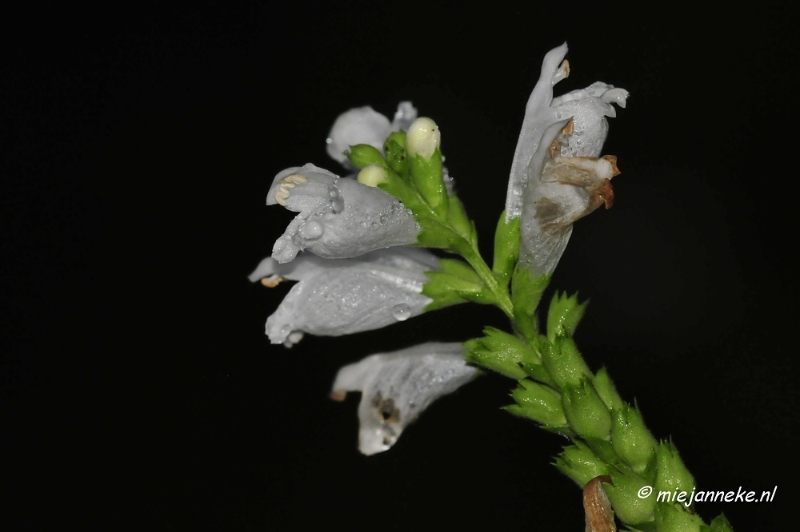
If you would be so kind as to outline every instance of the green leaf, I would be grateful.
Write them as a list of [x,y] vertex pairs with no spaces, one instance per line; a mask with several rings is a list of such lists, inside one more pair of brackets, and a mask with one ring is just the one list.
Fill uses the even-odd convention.
[[520,332],[530,340],[535,341],[538,328],[535,319],[535,313],[542,295],[550,280],[550,276],[541,276],[534,280],[529,270],[523,269],[517,263],[512,278],[512,297],[514,321]]
[[506,290],[510,282],[518,259],[520,243],[520,218],[516,217],[506,224],[505,217],[505,211],[503,211],[500,216],[495,232],[493,266],[493,270],[501,287]]
[[579,304],[577,298],[577,294],[568,297],[565,292],[560,295],[557,292],[553,297],[548,311],[547,326],[547,337],[552,340],[559,335],[565,335],[572,336],[578,324],[586,309],[587,303]]
[[495,302],[493,294],[487,290],[484,284],[472,267],[460,260],[448,259],[439,259],[441,271],[431,271],[426,273],[430,280],[423,287],[422,294],[434,300],[425,309],[431,310],[466,301],[471,301],[486,304],[491,304]]
[[379,150],[370,145],[362,144],[351,146],[349,150],[346,154],[348,158],[357,168],[362,169],[371,165],[378,165],[384,167],[388,166],[383,156]]
[[521,366],[525,359],[531,360],[537,357],[528,344],[516,337],[501,330],[492,327],[488,327],[484,329],[485,336],[465,342],[466,350],[465,357],[468,362],[490,369],[516,380],[522,379],[528,376]]

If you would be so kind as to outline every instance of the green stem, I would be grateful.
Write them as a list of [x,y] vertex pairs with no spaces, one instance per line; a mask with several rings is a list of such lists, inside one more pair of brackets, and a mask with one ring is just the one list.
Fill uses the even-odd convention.
[[480,277],[487,289],[489,289],[495,298],[497,306],[513,321],[513,306],[507,291],[501,288],[494,274],[483,259],[475,244],[465,240],[465,246],[459,246],[458,252],[473,268]]

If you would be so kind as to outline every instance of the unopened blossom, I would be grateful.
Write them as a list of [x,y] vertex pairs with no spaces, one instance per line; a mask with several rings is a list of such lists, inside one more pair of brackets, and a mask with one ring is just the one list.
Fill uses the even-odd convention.
[[409,126],[417,117],[417,111],[409,101],[403,101],[399,105],[391,123],[387,117],[368,106],[351,109],[342,114],[336,119],[327,139],[327,152],[331,157],[349,168],[351,165],[345,153],[352,145],[365,144],[370,145],[382,151],[384,142],[391,132],[403,130],[407,130]]
[[477,372],[476,368],[468,366],[463,358],[463,344],[430,342],[390,353],[372,355],[356,363],[341,368],[334,382],[332,396],[336,400],[343,400],[347,392],[362,392],[358,413],[360,425],[359,432],[359,449],[363,454],[370,455],[388,450],[396,441],[408,424],[415,420],[431,403],[440,397],[450,393],[471,380]]
[[280,263],[290,262],[303,249],[325,258],[350,258],[381,248],[415,243],[421,228],[409,210],[397,199],[376,187],[368,186],[352,178],[341,178],[328,171],[310,164],[300,167],[289,168],[276,175],[267,197],[267,205],[279,204],[298,214],[274,245],[272,257]]
[[282,343],[289,347],[302,338],[302,333],[324,336],[338,336],[380,328],[421,314],[431,299],[421,294],[422,288],[427,279],[425,272],[438,269],[438,259],[428,251],[401,247],[370,252],[353,259],[324,259],[305,252],[288,264],[281,264],[273,258],[265,258],[249,277],[252,282],[260,281],[270,288],[285,279],[299,281],[288,293],[278,308],[266,321],[266,332],[272,343]]
[[523,266],[529,268],[535,277],[552,274],[569,240],[573,223],[603,204],[608,208],[613,204],[614,195],[610,180],[619,173],[614,156],[599,157],[608,131],[607,117],[614,117],[616,113],[612,103],[625,107],[628,91],[599,82],[556,98],[553,97],[553,86],[569,75],[569,63],[563,60],[567,50],[566,43],[546,53],[539,79],[528,101],[525,118],[512,165],[506,204],[506,221],[520,216],[521,240],[520,260]]

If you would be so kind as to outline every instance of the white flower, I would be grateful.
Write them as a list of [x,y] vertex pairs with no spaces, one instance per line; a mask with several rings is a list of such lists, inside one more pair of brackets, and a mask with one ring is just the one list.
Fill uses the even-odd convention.
[[608,209],[613,203],[613,190],[609,180],[619,173],[614,156],[599,157],[608,131],[607,117],[614,117],[616,113],[612,103],[625,107],[628,91],[599,82],[556,98],[553,97],[553,86],[569,75],[569,63],[563,59],[567,51],[566,43],[546,53],[540,77],[528,101],[525,117],[512,164],[506,204],[506,221],[521,216],[521,243],[520,262],[537,276],[553,272],[568,242],[574,222],[604,204]]
[[417,111],[410,102],[405,101],[400,103],[391,123],[387,117],[375,111],[369,106],[354,108],[342,114],[336,119],[327,139],[327,151],[330,156],[348,168],[352,168],[351,164],[344,153],[353,145],[362,144],[368,144],[382,151],[384,142],[392,131],[407,130],[410,125],[417,117]]
[[323,258],[350,258],[381,248],[415,243],[420,227],[409,210],[398,200],[389,194],[377,188],[365,185],[352,178],[340,178],[328,171],[310,164],[300,167],[289,168],[276,175],[267,197],[267,205],[280,204],[299,214],[289,225],[284,234],[274,244],[272,257],[280,263],[292,261],[299,251],[306,249]]
[[359,450],[367,456],[388,450],[395,442],[407,425],[413,421],[436,399],[452,392],[473,378],[478,370],[467,365],[462,355],[464,347],[459,343],[442,343],[430,342],[390,353],[372,355],[356,363],[341,368],[334,382],[332,396],[335,400],[343,400],[347,392],[357,391],[362,393],[358,412],[360,424],[359,435]]
[[299,281],[288,293],[277,310],[266,321],[266,332],[272,343],[283,343],[290,346],[300,340],[303,332],[324,336],[338,336],[380,328],[421,314],[431,299],[421,294],[422,288],[427,279],[425,272],[438,269],[438,259],[426,250],[394,247],[365,254],[353,259],[325,259],[309,254],[303,254],[291,263],[281,264],[272,258],[264,259],[249,277],[252,282],[260,280],[266,286],[274,286],[283,279]]

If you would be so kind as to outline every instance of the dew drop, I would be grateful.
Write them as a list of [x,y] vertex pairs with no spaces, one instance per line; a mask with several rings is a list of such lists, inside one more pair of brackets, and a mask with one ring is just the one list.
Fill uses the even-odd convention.
[[338,214],[344,210],[344,201],[341,197],[335,196],[330,201],[331,211]]
[[410,317],[411,313],[410,307],[406,304],[400,303],[402,304],[395,305],[392,310],[392,314],[395,319],[399,321],[405,321]]
[[302,225],[299,230],[300,234],[304,239],[309,240],[315,240],[321,237],[324,231],[323,226],[319,223],[315,221],[308,221]]
[[328,188],[327,192],[329,197],[333,199],[334,198],[338,198],[339,196],[339,192],[340,192],[337,186],[336,185],[332,185]]

